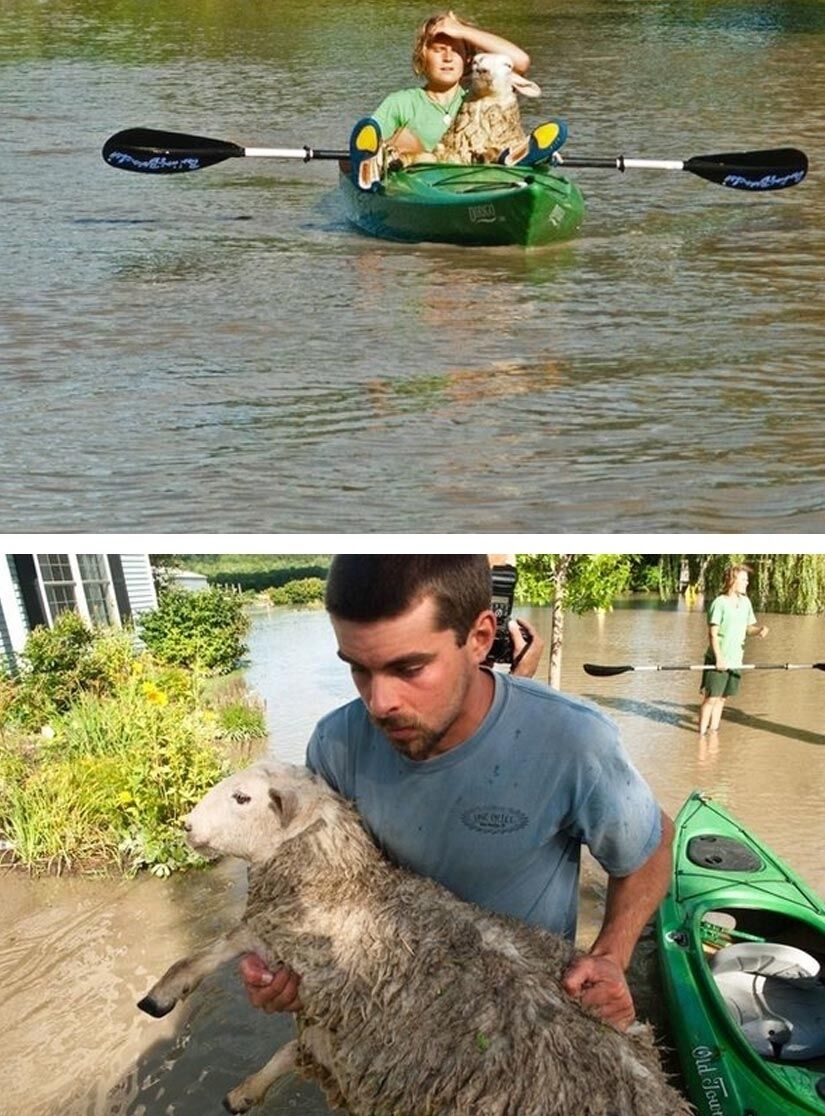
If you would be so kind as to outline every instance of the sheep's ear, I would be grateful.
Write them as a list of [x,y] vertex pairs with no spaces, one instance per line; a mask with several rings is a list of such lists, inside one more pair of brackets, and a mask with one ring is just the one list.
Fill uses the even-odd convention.
[[519,93],[524,96],[531,97],[537,97],[541,96],[541,89],[536,83],[514,72],[511,79],[513,88]]
[[299,803],[299,798],[296,793],[287,791],[282,792],[270,787],[269,793],[270,807],[279,819],[283,827],[287,827],[298,813]]

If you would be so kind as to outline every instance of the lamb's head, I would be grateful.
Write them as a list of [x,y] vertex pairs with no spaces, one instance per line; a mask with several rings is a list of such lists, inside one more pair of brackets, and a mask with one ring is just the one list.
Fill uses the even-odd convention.
[[183,821],[187,840],[194,850],[211,859],[225,855],[238,856],[252,863],[262,863],[271,858],[283,843],[297,836],[327,810],[334,799],[331,791],[306,768],[265,760],[226,778],[212,788]]
[[470,67],[470,92],[473,99],[491,97],[504,102],[514,95],[513,90],[529,97],[538,97],[542,93],[538,85],[514,71],[512,60],[504,54],[481,52],[474,55]]

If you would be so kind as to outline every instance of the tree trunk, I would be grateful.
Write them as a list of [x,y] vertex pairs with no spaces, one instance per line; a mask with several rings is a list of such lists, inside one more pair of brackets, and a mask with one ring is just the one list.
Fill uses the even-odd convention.
[[554,574],[554,589],[549,664],[549,683],[552,688],[561,689],[561,672],[562,645],[565,613],[565,590],[569,568],[574,556],[570,555],[560,555]]

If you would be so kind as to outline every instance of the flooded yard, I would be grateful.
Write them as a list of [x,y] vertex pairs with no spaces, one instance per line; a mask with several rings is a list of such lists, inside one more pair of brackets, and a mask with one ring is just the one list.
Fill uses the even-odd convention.
[[[193,1116],[219,1111],[224,1092],[290,1037],[291,1020],[266,1016],[248,1007],[233,965],[204,982],[190,1001],[162,1020],[149,1019],[134,1006],[169,963],[232,924],[243,909],[246,882],[239,862],[226,862],[208,871],[162,880],[34,879],[8,872],[0,877],[3,929],[0,941],[0,1030],[5,1048],[2,1112],[25,1111],[28,1116]],[[821,893],[825,893],[822,804],[825,793],[825,728],[821,714],[825,677],[818,671],[767,671],[746,677],[739,695],[727,712],[717,741],[700,741],[697,734],[698,678],[695,674],[631,674],[597,680],[583,673],[582,663],[688,662],[702,658],[705,619],[701,611],[631,602],[608,615],[569,619],[565,643],[563,689],[593,700],[618,721],[631,756],[671,814],[695,787],[715,795]],[[249,682],[266,699],[273,754],[297,762],[316,719],[354,694],[346,668],[337,658],[325,613],[272,610],[257,613],[250,638]],[[769,638],[752,645],[757,662],[811,662],[821,658],[821,617],[759,616],[771,627]],[[640,1012],[661,1023],[653,941],[648,932],[638,948],[632,979]],[[315,1087],[290,1081],[259,1110],[268,1116],[325,1114],[327,1108]],[[599,870],[586,862],[579,933],[583,945],[593,938],[600,922],[604,880]],[[545,635],[550,630],[548,610],[525,610]]]

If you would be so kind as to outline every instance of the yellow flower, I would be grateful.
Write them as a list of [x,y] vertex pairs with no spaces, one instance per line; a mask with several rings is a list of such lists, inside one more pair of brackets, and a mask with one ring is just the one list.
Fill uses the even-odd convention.
[[160,690],[154,682],[147,681],[141,684],[141,690],[148,702],[159,705],[166,705],[168,702],[168,696],[164,691]]

